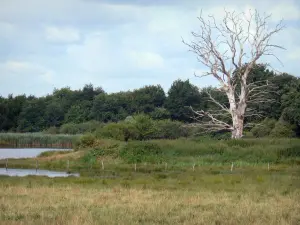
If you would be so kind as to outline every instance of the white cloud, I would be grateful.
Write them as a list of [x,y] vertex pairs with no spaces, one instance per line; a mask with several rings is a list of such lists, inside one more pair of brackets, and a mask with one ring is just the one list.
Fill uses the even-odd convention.
[[11,60],[0,64],[0,70],[5,72],[6,77],[11,76],[20,77],[25,76],[29,76],[29,75],[35,78],[37,78],[37,76],[42,79],[48,83],[52,83],[53,81],[54,76],[54,72],[41,66],[40,65],[29,62],[23,61],[17,61]]
[[85,71],[91,73],[97,73],[103,71],[109,70],[109,69],[114,67],[113,64],[115,65],[116,61],[114,62],[113,58],[111,58],[111,52],[114,50],[110,48],[111,44],[108,40],[105,33],[98,32],[87,35],[83,43],[81,44],[76,44],[68,46],[67,51],[67,57],[75,64],[80,68]]
[[0,20],[0,37],[8,37],[15,32],[15,26],[13,24],[6,22],[1,22]]
[[143,52],[131,51],[129,54],[131,61],[132,65],[135,67],[137,67],[143,69],[151,69],[162,68],[164,64],[164,60],[159,54],[151,52]]
[[46,40],[50,41],[51,42],[59,42],[66,43],[75,42],[80,40],[80,34],[78,30],[73,28],[67,27],[58,27],[53,26],[45,28],[45,32]]
[[273,21],[277,21],[283,19],[286,21],[287,20],[299,20],[300,18],[300,7],[294,4],[280,3],[282,4],[277,4],[272,7],[271,6],[270,12],[272,15],[272,19]]
[[[38,90],[36,80],[39,80],[40,90],[48,90],[49,83],[58,87],[69,85],[73,88],[80,88],[83,84],[91,82],[109,91],[124,90],[141,86],[152,83],[160,83],[168,88],[174,80],[180,78],[185,79],[189,78],[198,85],[203,86],[213,83],[213,78],[194,79],[193,72],[207,69],[197,61],[196,56],[188,52],[188,47],[181,43],[181,36],[187,41],[192,40],[190,31],[198,31],[199,25],[197,18],[202,8],[204,14],[213,14],[219,22],[224,14],[224,9],[240,11],[256,8],[262,12],[273,13],[272,23],[277,21],[283,17],[287,20],[287,27],[292,27],[285,30],[274,39],[274,43],[282,44],[288,50],[279,52],[278,56],[283,62],[285,72],[297,74],[298,70],[295,62],[299,59],[300,37],[296,27],[299,22],[299,2],[290,0],[283,2],[279,0],[253,1],[229,0],[225,2],[220,0],[204,1],[191,0],[187,1],[165,1],[159,4],[150,1],[146,4],[142,1],[130,1],[126,0],[113,3],[109,1],[87,0],[42,1],[38,0],[1,0],[0,5],[0,61],[5,62],[0,65],[0,94],[10,92],[13,86],[25,92],[32,89]],[[274,68],[278,67],[279,63],[275,60],[271,63]],[[23,84],[27,81],[36,84],[30,87]]]

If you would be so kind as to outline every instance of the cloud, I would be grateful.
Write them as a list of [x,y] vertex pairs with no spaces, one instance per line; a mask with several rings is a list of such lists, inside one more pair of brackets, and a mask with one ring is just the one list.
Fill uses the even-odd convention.
[[80,35],[78,30],[73,28],[65,27],[64,28],[60,27],[61,28],[52,26],[46,28],[45,31],[46,40],[52,42],[58,42],[66,43],[75,42],[80,40]]
[[283,19],[286,21],[291,20],[299,20],[300,18],[300,7],[295,4],[291,4],[281,3],[282,4],[277,4],[272,7],[271,6],[270,12],[272,15],[272,20],[276,22],[277,21]]
[[[199,22],[196,18],[202,9],[204,14],[212,14],[216,16],[217,20],[221,21],[224,9],[240,11],[257,8],[262,12],[273,13],[271,25],[284,17],[288,28],[275,38],[273,42],[281,44],[289,50],[278,52],[278,56],[282,61],[285,67],[280,70],[297,75],[298,70],[296,62],[299,58],[300,38],[298,26],[299,20],[299,1],[286,0],[283,4],[281,0],[247,1],[230,0],[225,2],[220,0],[205,1],[191,0],[187,1],[173,0],[160,1],[120,0],[55,0],[51,1],[29,0],[1,0],[0,7],[0,94],[6,94],[10,92],[18,93],[22,92],[44,94],[52,90],[54,86],[60,88],[68,85],[72,88],[80,88],[86,83],[92,82],[95,86],[101,86],[109,92],[136,88],[149,84],[160,84],[167,89],[173,81],[179,78],[188,79],[200,86],[215,84],[214,79],[208,77],[200,79],[194,77],[194,71],[206,71],[205,67],[197,61],[196,56],[188,52],[188,48],[181,41],[181,37],[187,41],[193,40],[189,31],[199,31]],[[281,67],[277,60],[268,59],[274,68]]]
[[164,64],[164,60],[159,54],[150,52],[141,52],[131,51],[129,54],[131,61],[133,66],[137,66],[138,68],[145,69],[149,69],[162,68]]
[[7,77],[11,76],[20,77],[25,76],[29,76],[29,75],[35,78],[37,78],[37,77],[42,79],[48,83],[52,83],[54,75],[54,72],[45,68],[42,66],[30,62],[20,61],[8,61],[0,64],[0,68],[1,70],[6,72],[5,76]]

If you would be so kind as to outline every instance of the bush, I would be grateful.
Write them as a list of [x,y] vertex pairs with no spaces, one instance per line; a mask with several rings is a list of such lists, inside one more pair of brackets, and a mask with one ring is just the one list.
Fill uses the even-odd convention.
[[152,114],[150,114],[153,119],[156,120],[162,120],[170,118],[170,113],[167,109],[159,107],[158,107],[152,112],[150,113]]
[[269,136],[273,128],[275,127],[276,121],[275,119],[265,118],[261,123],[256,125],[251,129],[251,134],[252,132],[253,136],[258,138],[260,137],[264,137]]
[[76,124],[72,123],[69,123],[62,125],[59,130],[59,133],[64,134],[78,134],[79,132],[77,127]]
[[184,129],[181,122],[168,120],[160,120],[155,122],[155,126],[156,130],[155,134],[153,134],[153,138],[160,139],[176,139],[180,137],[184,136]]
[[89,122],[79,123],[81,124],[69,123],[65,124],[60,127],[59,133],[66,134],[77,134],[90,133],[95,132],[98,128],[103,126],[103,124],[97,121],[87,121]]
[[137,131],[134,125],[134,124],[127,122],[121,122],[117,123],[110,123],[106,125],[102,128],[97,130],[96,132],[96,136],[99,137],[110,138],[122,141],[128,141],[129,139],[134,140],[137,138]]
[[47,130],[42,133],[51,134],[59,134],[59,128],[54,126],[47,129]]
[[79,140],[79,144],[78,142],[79,147],[85,148],[88,147],[93,147],[95,145],[96,141],[96,137],[92,134],[86,134],[82,136],[81,136]]
[[153,120],[147,115],[143,114],[140,114],[133,117],[134,120],[131,123],[135,128],[138,140],[146,140],[151,139],[156,131],[155,124]]
[[154,143],[146,142],[129,142],[127,145],[123,146],[123,147],[120,151],[120,157],[124,160],[129,163],[134,163],[147,162],[156,163],[161,161],[162,151],[158,144]]
[[283,121],[279,120],[275,125],[274,129],[271,131],[270,136],[273,137],[279,138],[288,137],[288,138],[295,137],[294,127],[288,123]]

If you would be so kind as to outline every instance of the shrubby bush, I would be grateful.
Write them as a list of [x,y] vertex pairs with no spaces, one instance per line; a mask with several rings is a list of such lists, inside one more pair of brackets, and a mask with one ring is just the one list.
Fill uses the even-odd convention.
[[275,119],[265,118],[261,123],[257,124],[251,129],[251,134],[252,132],[253,136],[258,138],[260,137],[264,137],[269,136],[273,128],[275,127],[276,121]]
[[288,138],[295,137],[296,135],[294,131],[294,126],[282,120],[279,120],[275,125],[275,126],[270,133],[271,138],[272,137],[281,138]]
[[94,146],[96,142],[96,138],[93,134],[89,133],[90,134],[86,134],[81,136],[76,144],[75,148],[79,148],[79,147],[83,148],[92,147]]
[[153,135],[152,137],[156,139],[176,139],[180,137],[184,136],[184,129],[185,129],[182,125],[184,124],[182,123],[177,121],[165,120],[158,120],[160,121],[155,121],[155,125],[156,131]]
[[134,163],[147,162],[156,163],[162,161],[162,150],[158,144],[149,142],[145,141],[147,142],[130,142],[126,145],[124,145],[119,154],[122,159],[128,163]]
[[126,122],[120,122],[118,123],[109,123],[102,128],[99,129],[95,132],[97,137],[101,137],[114,139],[122,141],[128,141],[129,139],[133,140],[137,139],[137,131],[135,127],[132,123]]
[[81,124],[69,123],[65,124],[60,127],[59,132],[59,133],[64,134],[77,134],[90,133],[95,132],[98,128],[103,126],[104,125],[100,122],[96,121],[87,121],[89,122],[79,123]]
[[54,126],[53,126],[49,128],[42,133],[49,134],[59,134],[59,128]]

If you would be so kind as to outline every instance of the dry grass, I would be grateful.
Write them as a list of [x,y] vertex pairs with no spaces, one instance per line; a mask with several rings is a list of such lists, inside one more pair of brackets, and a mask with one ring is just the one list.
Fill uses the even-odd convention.
[[199,224],[229,225],[240,224],[246,225],[261,224],[283,225],[287,224],[294,225],[300,224],[300,193],[296,191],[284,194],[271,189],[263,194],[256,192],[254,187],[251,192],[231,192],[225,191],[215,192],[205,189],[196,191],[178,190],[160,190],[162,191],[134,188],[130,189],[119,187],[110,188],[82,187],[74,184],[67,186],[55,185],[51,187],[44,186],[36,187],[21,185],[10,185],[0,189],[0,210],[2,224],[10,225],[21,224],[59,224],[64,225],[111,224]]

